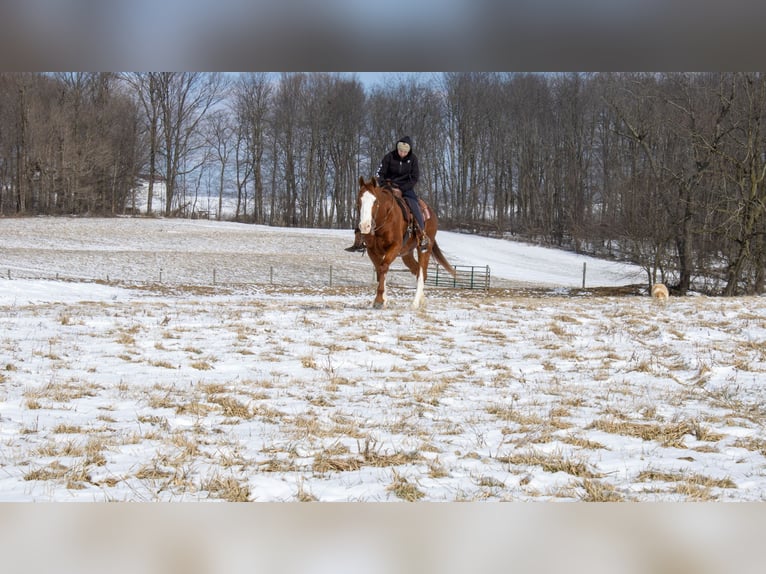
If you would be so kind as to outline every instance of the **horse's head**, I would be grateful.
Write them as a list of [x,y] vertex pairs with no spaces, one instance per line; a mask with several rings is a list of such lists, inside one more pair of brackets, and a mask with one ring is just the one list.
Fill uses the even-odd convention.
[[367,234],[372,233],[373,229],[374,208],[376,204],[377,198],[375,190],[376,186],[375,180],[366,181],[360,176],[359,181],[360,188],[357,200],[360,216],[359,229],[362,234]]

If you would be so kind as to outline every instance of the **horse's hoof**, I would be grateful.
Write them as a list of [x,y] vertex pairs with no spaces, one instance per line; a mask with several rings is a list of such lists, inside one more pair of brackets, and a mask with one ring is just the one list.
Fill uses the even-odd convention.
[[379,309],[383,308],[383,302],[377,302],[377,301],[373,303],[373,308],[375,309]]

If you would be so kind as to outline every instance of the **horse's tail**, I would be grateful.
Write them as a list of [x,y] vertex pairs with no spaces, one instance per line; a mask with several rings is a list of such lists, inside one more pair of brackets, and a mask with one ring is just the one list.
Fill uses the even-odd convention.
[[455,270],[446,259],[435,240],[434,240],[432,248],[432,254],[441,265],[445,269],[454,277],[456,277],[456,272]]

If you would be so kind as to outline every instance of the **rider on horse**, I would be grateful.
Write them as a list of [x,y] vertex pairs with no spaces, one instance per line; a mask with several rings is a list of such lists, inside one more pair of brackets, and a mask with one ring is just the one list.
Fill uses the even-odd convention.
[[[415,219],[417,226],[416,233],[420,237],[419,246],[420,250],[425,252],[428,248],[429,240],[425,232],[425,222],[420,208],[419,201],[414,189],[419,179],[419,172],[418,157],[411,151],[412,142],[410,136],[404,136],[397,141],[396,148],[387,153],[382,159],[377,172],[378,180],[401,190],[402,196],[406,201]],[[364,244],[359,231],[355,229],[355,241],[353,246],[345,249],[349,251],[364,251]]]

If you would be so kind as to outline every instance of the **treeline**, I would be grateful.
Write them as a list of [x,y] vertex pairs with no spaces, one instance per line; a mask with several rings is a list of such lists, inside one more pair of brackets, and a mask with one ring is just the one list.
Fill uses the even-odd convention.
[[[380,159],[401,135],[410,135],[421,162],[420,194],[439,211],[442,227],[517,237],[590,253],[625,258],[645,267],[648,281],[665,281],[682,293],[692,288],[720,294],[763,293],[766,264],[766,73],[600,73],[586,74],[440,73],[397,79],[367,90],[353,75],[329,73],[112,73],[0,74],[0,214],[57,214],[106,215],[140,211],[171,216],[193,216],[200,197],[218,197],[217,217],[221,218],[223,197],[236,198],[236,220],[273,225],[353,228],[358,177],[373,175]],[[135,193],[139,180],[149,181],[148,196]]]

